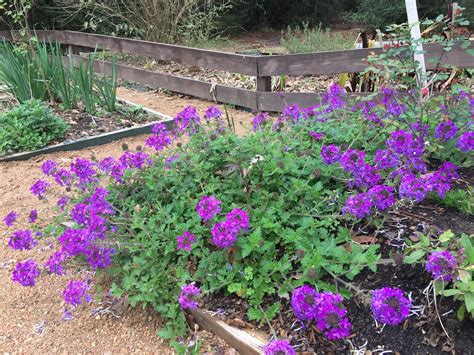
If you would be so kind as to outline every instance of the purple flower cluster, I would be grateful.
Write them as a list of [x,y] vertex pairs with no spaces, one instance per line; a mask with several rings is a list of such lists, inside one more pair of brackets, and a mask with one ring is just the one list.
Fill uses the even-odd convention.
[[378,210],[383,211],[387,210],[391,207],[396,203],[395,195],[395,190],[392,186],[384,185],[378,185],[368,190],[367,194],[371,199],[374,205]]
[[359,166],[360,167],[364,166],[365,162],[365,152],[359,150],[351,149],[345,152],[342,156],[340,162],[341,166],[343,167],[345,171],[351,172],[359,170]]
[[470,131],[471,132],[466,132],[459,137],[458,140],[457,145],[456,145],[460,150],[464,152],[468,152],[474,150],[474,132]]
[[47,160],[42,164],[41,169],[44,174],[48,176],[52,176],[57,170],[57,165],[54,161],[50,160]]
[[94,163],[86,159],[76,158],[74,162],[71,163],[70,170],[79,180],[79,186],[83,186],[96,180],[94,178],[97,173],[94,166]]
[[191,249],[192,244],[196,241],[196,236],[192,234],[188,231],[185,232],[185,233],[177,237],[176,240],[178,244],[178,250],[185,250],[189,252]]
[[351,324],[347,318],[347,312],[342,303],[342,296],[328,292],[322,292],[317,299],[317,309],[315,318],[317,327],[322,331],[329,340],[335,340],[344,338],[350,335]]
[[396,98],[397,91],[393,89],[385,87],[381,91],[383,95],[381,101],[382,103],[385,107],[387,115],[392,115],[396,117],[398,117],[405,112],[406,112],[406,106],[403,104],[399,103],[397,99]]
[[181,288],[181,292],[178,299],[178,303],[179,303],[182,309],[197,309],[199,305],[198,297],[200,296],[201,292],[201,290],[192,283],[191,284],[185,285]]
[[149,155],[141,151],[139,151],[135,153],[128,151],[127,150],[119,159],[120,163],[124,169],[130,169],[135,168],[141,170],[145,165],[149,165],[150,164],[150,160]]
[[12,280],[26,287],[30,287],[35,286],[36,282],[36,278],[40,275],[40,272],[37,265],[35,261],[31,259],[27,260],[27,261],[18,263],[12,275]]
[[308,285],[303,285],[293,290],[291,298],[291,303],[293,311],[297,318],[303,321],[313,320],[315,316],[317,308],[317,300],[319,293],[315,289]]
[[358,193],[360,194],[350,196],[346,201],[345,205],[342,210],[343,213],[348,213],[358,218],[363,218],[370,215],[372,206],[373,206],[371,197],[366,193]]
[[371,300],[371,307],[375,320],[384,324],[397,325],[401,323],[409,316],[411,304],[410,300],[404,296],[403,291],[397,288],[384,287],[380,289],[374,290]]
[[44,196],[48,187],[50,186],[50,183],[44,180],[39,179],[30,187],[30,191],[35,195],[40,198],[44,198]]
[[434,280],[440,280],[448,282],[452,281],[455,267],[456,261],[455,257],[447,250],[443,251],[438,251],[432,252],[429,256],[425,267],[427,272],[431,273]]
[[332,144],[327,146],[323,146],[321,150],[321,156],[324,163],[329,165],[337,162],[341,159],[340,148],[337,146]]
[[322,105],[328,105],[329,111],[334,111],[345,107],[345,99],[346,93],[344,89],[336,83],[333,83],[329,88],[322,96]]
[[51,273],[53,274],[62,275],[64,274],[64,270],[62,264],[62,263],[68,258],[64,251],[57,251],[51,255],[45,264],[45,268]]
[[266,355],[295,355],[296,353],[295,351],[288,341],[289,340],[274,340],[263,347],[264,353]]
[[165,161],[165,168],[166,170],[170,170],[173,163],[178,160],[180,156],[179,154],[174,154],[176,155],[169,156]]
[[319,293],[313,288],[307,285],[304,285],[293,290],[291,301],[292,308],[297,318],[303,321],[315,321],[316,325],[319,329],[330,340],[340,339],[350,335],[350,330],[351,324],[347,318],[347,312],[342,304],[343,298],[339,295],[328,292]]
[[205,222],[211,219],[217,214],[221,211],[220,204],[221,206],[221,201],[220,201],[216,198],[217,197],[204,195],[198,204],[196,208],[197,211],[199,215],[204,221]]
[[4,222],[7,227],[11,227],[14,224],[18,217],[18,214],[14,211],[12,211],[8,213],[3,219]]
[[242,230],[246,230],[250,227],[248,214],[244,211],[240,209],[236,208],[227,214],[225,220],[221,222],[217,222],[211,231],[212,240],[215,245],[220,248],[228,248],[233,246],[237,240],[238,235]]
[[38,242],[37,242],[33,236],[32,232],[29,230],[18,230],[11,235],[8,245],[13,249],[16,250],[29,250],[35,246],[36,246]]
[[192,135],[196,133],[198,128],[200,127],[200,118],[195,107],[190,106],[186,106],[182,111],[178,113],[174,119],[175,129],[177,134],[187,133],[188,135]]
[[205,118],[208,120],[213,120],[211,119],[218,120],[222,117],[222,111],[215,106],[211,106],[207,108],[204,114],[204,118]]
[[455,137],[458,131],[458,128],[454,122],[450,120],[448,120],[441,122],[436,128],[435,133],[435,137],[441,140],[446,141],[450,140]]
[[268,122],[269,118],[267,113],[263,112],[262,112],[258,114],[252,119],[252,122],[253,130],[256,131],[262,128],[264,124]]
[[159,123],[153,126],[153,135],[148,137],[145,144],[148,146],[153,147],[156,151],[160,151],[164,149],[171,144],[173,140],[172,136],[163,123]]
[[70,280],[67,286],[63,292],[63,298],[66,304],[75,307],[83,303],[88,303],[92,301],[92,297],[89,293],[90,286],[85,282],[78,280]]
[[38,211],[35,209],[34,209],[30,211],[29,216],[29,223],[34,223],[36,220],[38,216]]
[[310,137],[314,140],[322,140],[324,138],[325,134],[322,132],[316,132],[310,131],[312,132],[309,132]]

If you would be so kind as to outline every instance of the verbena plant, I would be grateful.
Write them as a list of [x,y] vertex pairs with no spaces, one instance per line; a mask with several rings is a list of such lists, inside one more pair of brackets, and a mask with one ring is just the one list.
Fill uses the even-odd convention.
[[55,116],[53,112],[44,104],[38,100],[29,100],[7,112],[0,114],[0,155],[11,153],[37,149],[45,146],[52,141],[63,138],[68,126],[60,117]]
[[301,29],[297,27],[295,29],[288,27],[287,32],[282,35],[281,45],[287,49],[289,53],[303,53],[340,50],[353,49],[356,39],[349,35],[345,35],[338,33],[331,32],[329,28],[324,29],[320,26],[315,28],[310,28],[305,23]]
[[[291,298],[291,304],[298,317],[306,321],[321,320],[322,315],[302,313],[307,297],[328,297],[337,303],[338,312],[343,312],[342,299],[336,291],[349,298],[354,287],[350,281],[366,267],[375,272],[380,256],[377,243],[363,248],[351,239],[367,225],[381,226],[392,208],[421,201],[434,194],[443,198],[457,176],[458,165],[472,165],[473,133],[468,125],[474,106],[474,102],[461,86],[450,97],[418,102],[418,93],[399,98],[393,89],[385,88],[380,98],[349,102],[340,86],[334,85],[323,97],[321,104],[305,109],[292,104],[274,121],[264,114],[257,115],[253,121],[254,132],[242,137],[233,133],[233,124],[215,107],[208,108],[202,120],[194,108],[188,107],[176,116],[172,131],[161,124],[156,125],[145,144],[158,152],[150,155],[141,150],[127,151],[117,160],[109,157],[97,162],[77,158],[67,170],[50,161],[45,162],[41,170],[49,177],[36,181],[30,190],[41,198],[47,198],[53,179],[63,190],[57,205],[64,211],[59,218],[74,221],[74,227],[59,227],[57,222],[42,233],[57,237],[57,248],[45,265],[39,268],[34,259],[19,263],[13,273],[13,279],[25,286],[33,286],[40,273],[64,274],[66,265],[75,260],[95,271],[105,270],[112,282],[111,291],[117,297],[128,295],[131,305],[150,304],[168,320],[168,326],[159,334],[167,338],[184,334],[186,325],[181,309],[199,307],[199,295],[220,293],[245,298],[249,305],[247,318],[262,321],[277,315],[281,307],[279,300]],[[88,280],[72,280],[63,292],[69,313],[79,304],[90,301]],[[349,326],[344,312],[337,319],[321,331],[331,340],[347,336]],[[11,246],[15,249],[29,249],[37,243],[30,232],[18,231],[12,235]],[[404,305],[410,303],[401,290],[377,290],[373,297],[382,298],[393,291]],[[466,297],[466,311],[473,316],[474,312],[464,288],[459,288],[458,298]],[[396,324],[401,323],[408,315],[406,306],[397,310]],[[374,307],[374,317],[384,323],[384,314]],[[440,165],[431,164],[439,156],[451,157]],[[445,272],[452,276],[458,271],[457,264]],[[334,279],[346,286],[336,288]]]

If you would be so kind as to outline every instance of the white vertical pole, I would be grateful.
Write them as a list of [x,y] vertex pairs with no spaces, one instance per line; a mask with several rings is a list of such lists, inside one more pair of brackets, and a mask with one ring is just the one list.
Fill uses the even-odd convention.
[[[416,0],[405,0],[406,7],[408,20],[408,24],[410,28],[412,41],[416,41],[416,52],[418,52],[414,54],[414,59],[419,63],[420,69],[420,73],[423,77],[426,73],[426,67],[424,55],[422,52],[423,50],[423,46],[421,42],[420,43],[421,35]],[[420,85],[424,86],[424,84],[420,78],[418,78]]]

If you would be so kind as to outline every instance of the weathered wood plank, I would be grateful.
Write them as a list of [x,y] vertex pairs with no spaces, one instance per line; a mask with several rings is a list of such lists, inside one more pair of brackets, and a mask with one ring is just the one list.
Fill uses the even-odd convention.
[[[263,56],[257,58],[258,63],[259,75],[263,76],[290,75],[313,75],[362,72],[368,65],[366,60],[369,55],[382,53],[382,48],[370,48],[366,49],[359,49],[340,51],[274,56]],[[474,57],[468,53],[458,45],[454,46],[451,51],[447,52],[438,44],[426,44],[424,47],[426,54],[427,69],[434,69],[439,64],[470,68],[474,67]],[[474,49],[474,44],[470,43],[470,48]]]
[[[125,54],[139,55],[166,61],[172,61],[188,65],[249,75],[253,76],[257,76],[257,65],[255,56],[237,54],[173,45],[152,42],[140,40],[85,33],[70,31],[36,31],[35,34],[41,40],[46,41],[57,42],[63,44],[73,45],[112,51]],[[11,33],[7,31],[1,31],[0,36],[4,35],[7,39],[11,39]]]
[[234,327],[230,326],[223,322],[215,319],[210,315],[198,310],[189,310],[189,312],[192,316],[194,321],[203,329],[211,332],[225,340],[228,344],[237,350],[240,354],[247,355],[247,354],[254,355],[263,354],[263,347],[265,344],[258,339],[252,336],[246,332]]
[[[249,90],[229,87],[222,85],[217,85],[193,79],[143,70],[123,65],[116,64],[117,76],[122,79],[147,85],[157,88],[163,88],[172,91],[212,101],[231,104],[252,109],[257,109],[256,92]],[[100,73],[107,74],[111,74],[111,63],[104,61],[95,61],[95,70]],[[77,56],[73,56],[74,61],[83,61],[87,58]],[[69,59],[65,58],[66,62]]]

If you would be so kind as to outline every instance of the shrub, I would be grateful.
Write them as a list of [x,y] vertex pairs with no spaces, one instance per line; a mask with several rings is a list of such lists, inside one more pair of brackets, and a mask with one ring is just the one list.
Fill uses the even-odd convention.
[[294,29],[288,27],[287,32],[282,36],[281,45],[287,49],[289,53],[303,53],[323,51],[331,51],[349,49],[353,49],[356,39],[349,36],[345,36],[339,33],[331,33],[329,28],[324,29],[320,26],[311,30],[306,22],[301,30],[298,26]]
[[0,153],[5,154],[37,149],[45,146],[52,141],[63,138],[68,126],[62,119],[57,116],[44,104],[38,100],[29,100],[7,112],[0,114]]
[[[258,320],[275,317],[282,305],[278,302],[267,303],[269,295],[289,299],[294,289],[306,284],[326,292],[318,294],[310,287],[303,288],[341,314],[340,333],[334,333],[331,325],[322,319],[328,314],[307,314],[309,320],[315,317],[326,335],[334,339],[350,332],[345,311],[332,280],[351,280],[365,268],[375,271],[380,257],[377,243],[364,248],[352,241],[351,231],[363,228],[363,224],[381,225],[391,208],[416,202],[435,194],[443,198],[457,175],[457,164],[469,165],[473,148],[472,132],[466,132],[474,103],[463,90],[441,101],[418,101],[419,94],[399,98],[392,89],[385,88],[380,100],[348,101],[342,89],[335,85],[323,97],[321,104],[303,110],[295,105],[287,107],[280,118],[272,120],[265,114],[256,115],[253,123],[254,133],[239,137],[232,132],[232,122],[226,125],[221,112],[214,107],[206,111],[203,122],[194,108],[188,107],[176,116],[173,130],[168,130],[164,124],[157,124],[145,144],[159,152],[152,156],[141,150],[127,151],[117,160],[110,157],[96,163],[85,159],[76,159],[67,170],[50,161],[43,164],[42,171],[66,191],[57,204],[64,212],[60,218],[73,220],[75,226],[47,228],[45,234],[57,236],[57,248],[43,268],[46,272],[62,274],[66,264],[76,258],[95,271],[106,270],[112,282],[111,291],[116,296],[128,295],[131,304],[148,303],[170,321],[161,335],[171,337],[185,333],[185,322],[180,309],[199,307],[199,297],[220,292],[245,298],[249,305],[248,318]],[[47,196],[51,183],[41,178],[30,189],[39,198]],[[17,232],[13,245],[32,247],[31,234]],[[438,167],[430,164],[441,152],[452,158]],[[81,302],[88,299],[89,284],[82,282],[77,284],[81,291]],[[23,263],[15,274],[28,286],[36,280],[22,278]],[[293,307],[304,307],[305,298],[294,296],[292,300]],[[351,284],[344,281],[347,289],[337,288],[342,295],[350,297]],[[447,115],[455,119],[446,131]],[[404,291],[394,290],[401,298]],[[465,310],[473,314],[470,304]],[[30,237],[23,242],[16,239]]]

